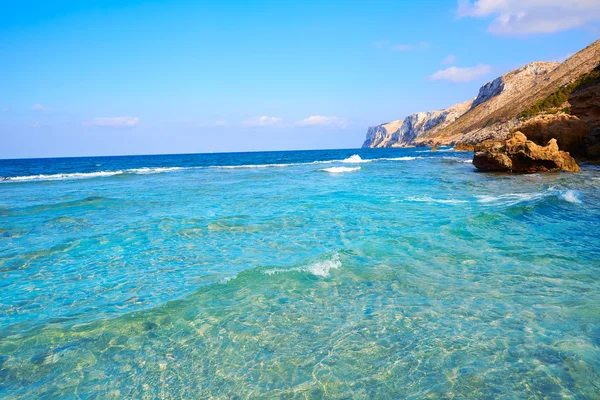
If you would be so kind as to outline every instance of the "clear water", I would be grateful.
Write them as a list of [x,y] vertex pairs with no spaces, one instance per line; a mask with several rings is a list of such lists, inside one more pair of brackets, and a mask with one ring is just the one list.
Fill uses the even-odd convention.
[[528,175],[485,174],[476,172],[465,152],[390,149],[0,161],[0,272],[0,398],[52,398],[600,398],[600,167],[584,166],[584,172]]

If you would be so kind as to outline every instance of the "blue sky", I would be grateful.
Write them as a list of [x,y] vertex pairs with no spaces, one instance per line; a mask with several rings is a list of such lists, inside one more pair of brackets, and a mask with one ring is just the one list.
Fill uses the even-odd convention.
[[475,2],[439,1],[418,2],[390,1],[103,1],[4,2],[0,23],[0,158],[267,150],[360,147],[368,126],[402,118],[410,113],[446,107],[475,96],[480,85],[530,61],[563,59],[600,37],[600,2],[585,0],[479,0]]

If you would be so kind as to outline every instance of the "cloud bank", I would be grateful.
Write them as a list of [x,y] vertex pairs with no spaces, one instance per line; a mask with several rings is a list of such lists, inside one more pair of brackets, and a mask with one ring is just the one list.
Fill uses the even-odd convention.
[[343,128],[347,126],[347,121],[343,118],[332,116],[310,116],[310,117],[297,121],[294,125],[301,126],[333,126]]
[[274,126],[280,126],[283,120],[282,118],[265,116],[259,116],[250,119],[243,122],[242,125],[248,127],[259,127]]
[[490,33],[498,35],[513,35],[548,34],[571,29],[588,27],[595,23],[600,22],[600,1],[595,0],[477,0],[473,2],[466,0],[459,0],[457,12],[459,17],[487,18],[492,16],[493,20],[487,29]]
[[480,64],[472,67],[461,68],[454,66],[436,72],[429,77],[429,79],[434,81],[439,80],[443,80],[457,83],[468,82],[478,79],[490,73],[492,69],[490,65]]

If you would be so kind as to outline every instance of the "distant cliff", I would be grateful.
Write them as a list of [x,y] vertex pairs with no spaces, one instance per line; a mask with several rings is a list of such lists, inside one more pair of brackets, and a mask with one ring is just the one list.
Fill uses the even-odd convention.
[[591,72],[600,62],[600,39],[574,55],[562,63],[550,62],[533,62],[499,77],[483,85],[474,99],[455,105],[443,110],[423,112],[412,114],[403,119],[369,128],[363,147],[397,147],[424,146],[437,144],[448,145],[458,143],[478,143],[487,139],[505,139],[509,132],[521,123],[520,113],[548,96],[558,89],[576,81],[581,75]]

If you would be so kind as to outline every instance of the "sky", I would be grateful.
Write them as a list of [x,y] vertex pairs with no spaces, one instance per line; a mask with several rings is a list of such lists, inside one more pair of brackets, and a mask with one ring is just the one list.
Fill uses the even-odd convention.
[[415,112],[439,109],[473,98],[482,84],[531,61],[560,61],[600,38],[600,2],[596,0],[528,0],[334,1],[226,1],[111,1],[32,1],[3,2],[0,22],[0,158],[11,158],[344,148],[360,148],[368,127],[401,118]]

